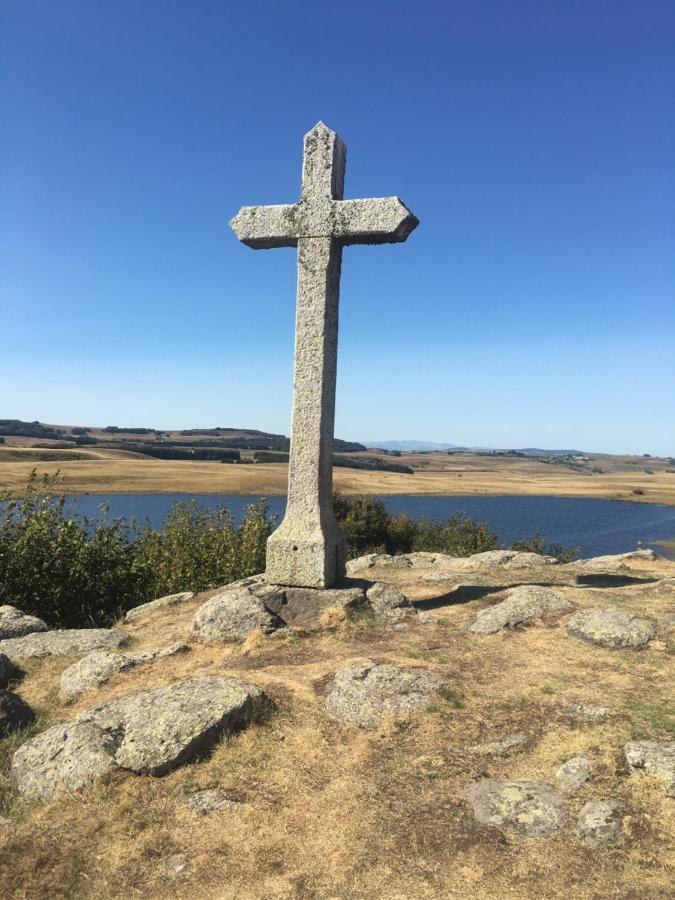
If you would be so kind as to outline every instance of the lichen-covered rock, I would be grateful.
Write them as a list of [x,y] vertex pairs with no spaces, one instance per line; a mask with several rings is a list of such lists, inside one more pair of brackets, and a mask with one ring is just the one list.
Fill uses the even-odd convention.
[[375,581],[366,591],[366,596],[375,615],[390,621],[397,621],[403,616],[415,613],[415,609],[407,596],[400,591],[395,585]]
[[182,800],[182,804],[193,811],[201,815],[208,815],[215,812],[234,810],[242,804],[237,801],[227,798],[222,792],[217,789],[206,789],[185,796]]
[[2,605],[0,608],[0,641],[15,638],[37,632],[44,632],[48,630],[48,625],[42,620],[34,616],[27,614],[21,610],[9,605]]
[[125,623],[131,623],[146,617],[157,610],[162,608],[178,606],[193,599],[195,595],[192,591],[185,591],[161,597],[133,608],[127,611],[124,617]]
[[610,707],[600,706],[592,706],[576,703],[561,709],[564,714],[584,719],[588,721],[598,722],[603,720],[614,714],[614,710]]
[[208,747],[220,734],[237,730],[243,726],[263,695],[259,688],[233,678],[211,676],[181,682],[124,697],[103,706],[83,712],[72,721],[56,725],[27,742],[14,754],[11,767],[13,780],[20,795],[33,799],[51,799],[64,791],[75,791],[85,788],[102,775],[120,768],[143,774],[162,775]]
[[569,611],[574,607],[560,592],[536,585],[522,585],[506,591],[507,599],[500,603],[482,610],[473,623],[469,625],[467,630],[475,634],[491,634],[508,627],[512,627],[552,613],[561,613]]
[[560,562],[554,557],[546,556],[531,552],[510,550],[493,550],[475,554],[469,557],[451,559],[442,565],[447,565],[456,571],[472,572],[497,566],[505,567],[510,569],[529,568],[545,565],[555,565]]
[[474,784],[465,789],[465,793],[472,806],[475,817],[481,824],[502,827],[519,834],[530,837],[546,837],[561,829],[567,817],[567,810],[564,800],[547,783],[538,781],[507,781],[485,780]]
[[302,587],[290,587],[276,588],[277,593],[276,598],[265,596],[264,601],[267,608],[280,616],[284,623],[290,627],[302,629],[319,627],[322,613],[326,610],[337,608],[345,610],[353,609],[365,603],[365,584],[354,584],[346,581],[330,589],[322,589]]
[[216,595],[199,608],[192,622],[191,633],[192,638],[201,642],[227,642],[241,640],[257,627],[267,634],[284,625],[283,621],[266,607],[264,602],[253,594],[249,588],[242,588],[227,589]]
[[589,847],[594,848],[615,844],[621,836],[621,819],[618,802],[612,801],[589,801],[583,805],[578,814],[576,829],[577,833]]
[[656,635],[656,627],[652,619],[624,610],[611,607],[587,609],[577,612],[567,623],[567,630],[570,635],[593,644],[611,649],[629,649],[636,650],[644,648]]
[[556,773],[556,780],[558,787],[563,794],[572,794],[579,790],[590,778],[590,763],[587,757],[581,756],[577,756],[568,760],[560,767]]
[[17,694],[8,690],[0,690],[0,739],[13,732],[30,724],[35,718],[33,711],[29,705]]
[[408,668],[386,663],[365,662],[349,666],[337,672],[326,688],[325,705],[329,713],[344,722],[357,725],[364,728],[376,728],[384,717],[407,715],[416,711],[428,704],[437,692],[447,685],[447,680],[441,676],[421,668]]
[[598,569],[610,569],[625,568],[627,562],[636,561],[648,562],[653,561],[657,561],[660,557],[652,550],[646,549],[628,552],[620,554],[606,555],[578,560],[571,564],[576,567],[593,570]]
[[0,652],[0,687],[4,686],[13,674],[14,668],[10,659],[4,654]]
[[122,655],[103,650],[92,652],[65,670],[62,674],[59,687],[59,698],[65,702],[73,701],[88,689],[105,683],[113,674],[168,657],[188,649],[188,645],[180,642],[161,649],[134,655]]
[[96,649],[115,649],[127,641],[127,635],[116,629],[67,629],[50,631],[43,633],[32,633],[22,637],[2,641],[2,651],[14,663],[27,659],[51,656],[82,656]]
[[347,561],[346,566],[346,574],[350,576],[361,570],[374,567],[380,555],[378,554],[372,553]]
[[663,780],[666,792],[670,796],[675,796],[675,740],[637,740],[626,743],[624,747],[625,759],[632,770],[643,770]]

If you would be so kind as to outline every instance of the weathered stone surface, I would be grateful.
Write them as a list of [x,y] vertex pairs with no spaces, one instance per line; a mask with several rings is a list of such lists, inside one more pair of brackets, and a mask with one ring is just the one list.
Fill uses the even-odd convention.
[[614,714],[614,710],[610,707],[600,706],[590,706],[576,703],[568,706],[562,709],[562,713],[591,721],[601,721]]
[[254,595],[248,587],[224,590],[207,601],[196,613],[191,626],[191,638],[201,642],[226,642],[244,639],[252,630],[259,628],[266,634],[283,625],[282,620],[267,609],[263,601]]
[[558,591],[536,585],[522,585],[506,591],[507,599],[500,603],[482,610],[473,623],[468,626],[467,630],[475,634],[493,634],[504,628],[515,626],[549,614],[567,612],[574,608],[572,604]]
[[[355,608],[365,603],[365,585],[352,585],[348,582],[344,582],[341,586],[322,590],[309,588],[293,587],[285,588],[283,605],[278,614],[288,626],[301,629],[319,625],[321,613],[326,609],[339,608],[347,610]],[[270,607],[277,611],[277,607],[268,603]]]
[[564,794],[572,794],[579,790],[590,778],[590,762],[588,758],[583,756],[577,756],[568,760],[560,767],[556,773],[556,780],[559,790]]
[[375,581],[366,591],[366,596],[376,616],[389,621],[398,621],[406,615],[415,615],[416,610],[407,596],[400,591],[395,585]]
[[643,649],[656,635],[656,628],[652,619],[623,610],[611,607],[587,609],[577,612],[568,622],[566,627],[569,634],[581,640],[611,649]]
[[181,874],[189,868],[189,864],[185,858],[185,857],[179,854],[171,854],[164,859],[165,866],[174,874]]
[[12,761],[12,776],[20,795],[34,799],[51,799],[63,791],[76,791],[84,788],[103,775],[118,768],[127,769],[137,773],[159,775],[166,773],[208,747],[222,733],[237,730],[245,724],[256,703],[264,694],[254,686],[232,678],[211,676],[182,682],[131,695],[97,708],[85,711],[72,721],[54,726],[24,744],[15,754]]
[[653,561],[657,561],[660,557],[652,550],[638,550],[621,554],[608,555],[578,560],[570,565],[584,569],[610,569],[623,568],[627,562],[636,561],[648,562]]
[[60,678],[59,695],[60,699],[65,702],[72,701],[91,688],[105,683],[113,674],[168,657],[188,649],[188,645],[184,643],[175,643],[165,648],[134,655],[123,655],[104,650],[94,651],[65,670]]
[[0,652],[0,687],[4,687],[14,671],[14,667],[10,659],[4,654]]
[[343,201],[346,148],[338,136],[320,121],[305,137],[300,201],[292,205],[242,208],[230,223],[238,238],[254,249],[296,245],[298,253],[298,276],[294,384],[288,496],[285,518],[268,540],[266,574],[270,583],[309,587],[328,587],[345,576],[345,545],[332,508],[332,461],[337,351],[339,289],[342,248],[348,244],[404,241],[419,222],[397,197]]
[[11,639],[2,642],[2,650],[14,663],[31,658],[38,658],[50,656],[81,656],[97,649],[115,649],[127,641],[127,635],[116,629],[67,629],[50,631],[45,633],[32,633],[23,637]]
[[447,685],[447,680],[441,676],[419,668],[407,668],[385,663],[378,664],[366,662],[350,666],[338,671],[326,688],[325,705],[329,713],[344,722],[357,725],[364,728],[375,728],[385,717],[407,715],[426,706],[436,693]]
[[624,747],[625,759],[632,770],[643,770],[656,776],[664,782],[666,793],[670,796],[675,796],[675,740],[638,740],[629,742]]
[[350,576],[366,568],[371,568],[375,565],[379,555],[374,553],[373,553],[350,560],[346,562],[346,575]]
[[125,623],[131,623],[146,617],[157,610],[166,607],[173,607],[188,602],[194,598],[194,592],[186,591],[161,597],[133,608],[127,611],[124,617]]
[[42,620],[34,616],[27,614],[21,610],[9,605],[2,605],[0,608],[0,642],[9,639],[16,638],[36,632],[44,632],[48,630],[48,625]]
[[0,739],[6,736],[10,733],[26,726],[33,722],[35,717],[33,711],[29,705],[17,694],[8,690],[0,690]]
[[242,804],[237,801],[227,798],[222,792],[217,789],[206,789],[185,796],[182,800],[182,804],[200,815],[208,815],[215,812],[234,810]]
[[583,805],[578,814],[576,826],[576,832],[590,848],[595,848],[615,844],[621,836],[621,817],[619,811],[619,805],[614,801],[589,801]]
[[446,565],[456,571],[466,571],[471,572],[493,567],[500,566],[510,569],[529,568],[545,565],[546,566],[560,564],[556,558],[529,552],[509,550],[491,550],[463,558],[456,558]]
[[481,824],[502,827],[528,837],[546,837],[559,830],[564,825],[567,815],[566,803],[547,783],[538,781],[507,781],[485,780],[470,786],[464,791],[472,806],[475,817]]
[[466,749],[470,752],[480,755],[489,755],[507,752],[521,746],[526,742],[527,738],[525,734],[514,734],[507,735],[502,738],[470,746]]

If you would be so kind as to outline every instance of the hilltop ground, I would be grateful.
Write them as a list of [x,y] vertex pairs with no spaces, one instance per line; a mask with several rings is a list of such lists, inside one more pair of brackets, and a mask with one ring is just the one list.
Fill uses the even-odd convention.
[[[512,456],[492,456],[473,453],[424,453],[385,458],[412,467],[414,475],[391,472],[336,468],[334,473],[335,489],[352,494],[494,495],[498,494],[574,496],[629,500],[675,505],[675,466],[667,459],[613,456],[595,454],[579,465],[563,459],[548,462],[535,458]],[[25,446],[35,442],[28,439],[9,438],[0,448],[0,490],[21,491],[31,470],[54,472],[59,469],[67,478],[62,490],[67,493],[131,493],[138,492],[235,493],[265,495],[285,494],[287,485],[287,465],[283,463],[223,464],[216,462],[165,460],[150,458],[127,450],[90,447],[71,449]],[[378,456],[370,453],[349,453],[350,457]]]
[[[663,615],[675,609],[675,562],[639,560],[587,570],[580,563],[513,569],[500,565],[461,573],[429,568],[373,568],[363,574],[399,585],[434,621],[414,621],[402,630],[363,617],[337,618],[327,628],[302,636],[266,637],[256,632],[242,644],[192,645],[188,652],[116,675],[69,707],[57,700],[58,678],[73,659],[34,659],[15,688],[39,712],[41,728],[105,701],[143,689],[204,675],[236,675],[264,689],[277,706],[269,718],[218,744],[211,755],[160,778],[117,774],[98,786],[47,805],[24,806],[5,791],[7,825],[0,829],[0,880],[3,897],[42,900],[131,897],[158,898],[401,900],[416,898],[478,900],[553,898],[652,900],[665,897],[672,885],[673,803],[656,777],[628,771],[621,750],[628,739],[662,739],[672,733],[672,634]],[[527,582],[555,586],[578,608],[608,606],[650,615],[659,625],[657,638],[644,650],[609,650],[570,637],[561,618],[481,636],[463,630],[479,610],[503,599],[502,589]],[[322,700],[326,679],[341,667],[364,660],[383,660],[439,673],[448,679],[452,688],[413,717],[388,719],[372,731],[345,724],[329,715]],[[488,778],[554,781],[560,763],[582,753],[590,759],[591,779],[567,800],[568,822],[550,838],[526,838],[504,829],[478,825],[464,794],[467,785]],[[187,637],[192,616],[205,599],[205,594],[179,607],[160,610],[125,629],[132,649],[153,649]],[[578,808],[589,799],[618,801],[623,828],[617,845],[592,850],[574,830]],[[180,804],[185,791],[216,787],[241,805],[202,818]],[[610,708],[604,716],[590,721],[568,710],[574,705]],[[512,734],[524,735],[524,742],[509,750],[490,744]],[[179,872],[167,862],[178,856],[187,866]]]

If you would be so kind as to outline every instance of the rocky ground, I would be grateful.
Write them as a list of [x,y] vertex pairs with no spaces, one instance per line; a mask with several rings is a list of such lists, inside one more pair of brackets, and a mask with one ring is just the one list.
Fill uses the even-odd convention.
[[565,564],[533,554],[496,551],[461,560],[427,553],[398,557],[365,557],[350,564],[350,579],[342,591],[321,592],[317,618],[314,592],[269,587],[259,577],[203,594],[180,593],[131,612],[115,629],[57,632],[7,606],[0,609],[0,884],[7,898],[203,897],[208,898],[662,898],[672,884],[675,777],[672,688],[675,565],[646,552]]

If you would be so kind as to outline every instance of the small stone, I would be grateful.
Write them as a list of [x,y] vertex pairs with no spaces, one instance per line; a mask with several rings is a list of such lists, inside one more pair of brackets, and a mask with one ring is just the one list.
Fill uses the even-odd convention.
[[573,608],[572,604],[559,592],[536,585],[522,585],[506,591],[507,599],[500,603],[482,610],[474,622],[466,628],[471,633],[484,635],[495,633],[505,628],[511,628],[548,614],[568,612]]
[[35,716],[30,706],[17,694],[8,690],[0,690],[0,739],[15,731],[25,727],[34,721]]
[[188,602],[194,598],[194,592],[186,591],[164,596],[135,607],[127,611],[124,617],[124,623],[130,623],[146,617],[158,609],[177,606],[184,603]]
[[16,638],[36,632],[44,632],[48,630],[48,625],[42,620],[34,616],[27,614],[21,610],[10,605],[0,606],[0,640]]
[[621,818],[618,804],[613,801],[589,801],[583,805],[578,815],[576,827],[576,832],[590,848],[595,848],[614,844],[619,840],[621,833]]
[[559,830],[564,825],[567,815],[567,809],[564,801],[546,782],[532,781],[507,781],[485,780],[474,784],[465,789],[465,794],[471,803],[475,817],[481,824],[502,827],[528,837],[545,837]]
[[442,620],[437,616],[429,612],[419,612],[417,618],[418,622],[421,624],[429,625],[440,624]]
[[127,641],[127,635],[116,629],[67,629],[49,631],[45,633],[33,633],[17,638],[2,641],[2,651],[15,663],[31,658],[39,658],[51,656],[82,656],[98,649],[115,649]]
[[596,645],[611,649],[625,649],[638,650],[644,648],[656,635],[656,628],[652,619],[623,610],[611,607],[587,609],[577,612],[566,625],[568,633],[574,637]]
[[481,755],[488,755],[506,752],[519,746],[526,742],[527,738],[525,734],[512,734],[496,740],[467,747],[467,751]]
[[254,595],[249,588],[227,589],[213,597],[200,607],[193,620],[191,630],[191,638],[201,642],[229,642],[243,639],[254,629],[259,628],[265,633],[269,633],[284,624],[278,616],[268,610],[263,601]]
[[397,588],[393,585],[376,581],[366,591],[366,596],[376,616],[389,621],[398,622],[403,615],[415,613],[415,609],[409,599]]
[[164,859],[164,863],[169,870],[175,874],[180,874],[188,868],[188,864],[183,856],[176,854],[172,854]]
[[668,796],[675,796],[675,740],[638,740],[626,743],[624,747],[624,753],[627,763],[633,771],[641,769],[662,779]]
[[580,704],[572,704],[561,710],[565,714],[570,715],[585,719],[589,721],[600,721],[614,714],[612,707],[598,706],[588,706]]
[[405,668],[386,663],[376,664],[371,661],[347,667],[337,672],[326,688],[325,705],[329,713],[344,722],[357,725],[364,728],[376,728],[385,717],[411,714],[427,705],[438,691],[447,685],[447,680],[441,676],[421,668]]
[[566,761],[558,770],[556,774],[556,781],[559,788],[563,794],[572,794],[579,790],[586,782],[590,777],[590,764],[588,758],[583,756],[577,756]]
[[228,798],[220,791],[216,789],[206,789],[185,796],[182,801],[183,805],[194,811],[201,815],[208,815],[215,812],[226,811],[230,811],[242,805],[239,802]]

